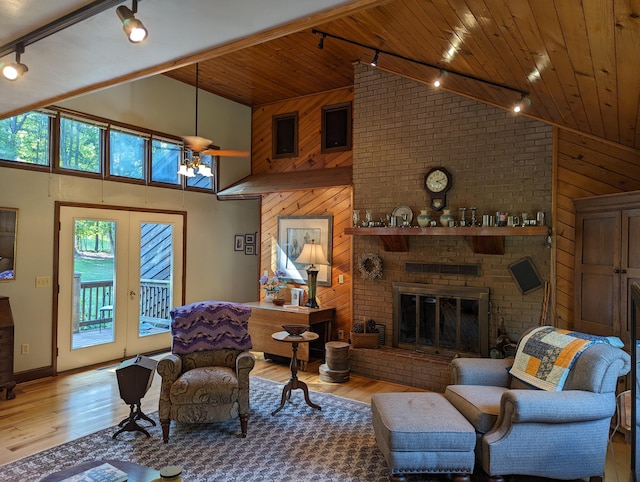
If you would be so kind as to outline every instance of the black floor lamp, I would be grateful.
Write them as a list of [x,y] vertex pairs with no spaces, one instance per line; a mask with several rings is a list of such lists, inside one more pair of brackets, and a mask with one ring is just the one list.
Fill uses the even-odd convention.
[[328,262],[321,245],[316,245],[312,239],[311,243],[304,244],[302,252],[295,261],[297,263],[305,264],[309,265],[306,270],[308,275],[308,285],[309,287],[308,300],[305,306],[312,308],[320,308],[316,300],[316,294],[317,278],[319,269],[316,265],[326,265]]

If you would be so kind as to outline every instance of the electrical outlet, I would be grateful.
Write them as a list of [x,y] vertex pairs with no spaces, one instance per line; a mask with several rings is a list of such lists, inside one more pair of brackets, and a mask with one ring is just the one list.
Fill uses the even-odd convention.
[[342,274],[341,273],[338,277],[338,282],[339,284],[343,284],[344,282],[344,275]]
[[30,345],[25,343],[21,345],[21,354],[24,355],[28,355],[30,351]]
[[47,287],[51,285],[51,277],[47,276],[39,276],[35,278],[35,286],[38,287]]
[[338,330],[338,339],[343,339],[344,337],[344,331],[342,330]]

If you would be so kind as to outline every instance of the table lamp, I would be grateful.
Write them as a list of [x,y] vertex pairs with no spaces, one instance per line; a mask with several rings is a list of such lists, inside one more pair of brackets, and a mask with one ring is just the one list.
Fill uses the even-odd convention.
[[308,300],[305,306],[312,308],[320,308],[316,300],[316,292],[317,278],[319,270],[315,265],[317,264],[324,265],[329,264],[321,245],[316,245],[312,239],[311,243],[304,244],[302,252],[294,262],[309,265],[306,269],[308,276],[309,293]]

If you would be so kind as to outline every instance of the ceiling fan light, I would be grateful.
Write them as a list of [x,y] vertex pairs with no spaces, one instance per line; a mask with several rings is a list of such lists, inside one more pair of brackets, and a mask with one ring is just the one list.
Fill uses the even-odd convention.
[[205,164],[201,164],[198,169],[198,174],[199,174],[206,177],[211,177],[213,176],[211,168],[209,166]]
[[195,177],[194,167],[188,167],[186,177]]
[[176,172],[180,175],[187,176],[188,174],[187,165],[185,164],[181,164],[178,171]]

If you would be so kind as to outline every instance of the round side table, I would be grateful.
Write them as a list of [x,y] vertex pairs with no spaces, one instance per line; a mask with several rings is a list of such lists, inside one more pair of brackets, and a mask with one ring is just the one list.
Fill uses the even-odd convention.
[[298,367],[297,352],[299,343],[307,343],[315,340],[319,338],[319,334],[308,331],[300,335],[290,335],[287,331],[282,331],[271,334],[274,340],[281,342],[290,343],[292,348],[292,355],[290,367],[291,371],[291,376],[289,381],[283,388],[281,403],[279,407],[271,413],[274,415],[279,412],[284,406],[287,400],[290,399],[292,390],[297,389],[303,390],[305,401],[310,407],[321,410],[321,407],[310,401],[307,384],[297,379],[297,373]]

